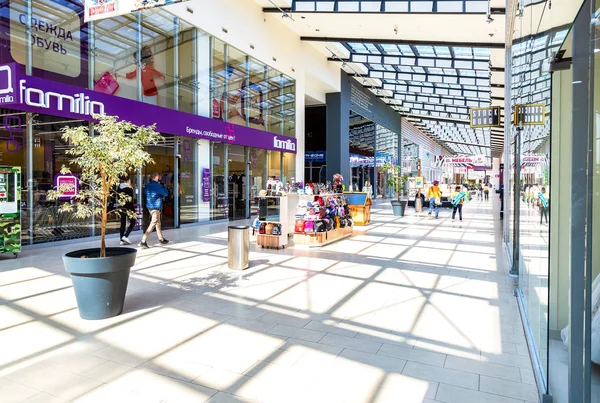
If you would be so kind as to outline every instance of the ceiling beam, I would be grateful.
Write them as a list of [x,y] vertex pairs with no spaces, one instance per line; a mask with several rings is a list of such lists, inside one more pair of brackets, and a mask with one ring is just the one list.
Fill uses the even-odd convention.
[[402,44],[422,46],[442,46],[465,47],[485,48],[496,49],[505,49],[505,44],[502,42],[458,42],[436,41],[427,41],[407,40],[374,38],[351,38],[308,36],[300,37],[301,41],[324,42],[342,42],[365,43],[392,44]]

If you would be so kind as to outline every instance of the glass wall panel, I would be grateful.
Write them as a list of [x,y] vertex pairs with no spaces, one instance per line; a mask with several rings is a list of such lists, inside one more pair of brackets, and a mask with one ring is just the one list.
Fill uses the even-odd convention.
[[265,189],[268,178],[264,178],[265,172],[265,159],[267,151],[260,149],[252,148],[250,151],[249,165],[250,163],[250,202],[251,216],[254,216],[258,214],[258,197],[260,190]]
[[226,85],[228,74],[226,70],[225,50],[226,46],[225,43],[215,38],[212,37],[210,86],[211,90],[211,114],[212,118],[226,121],[227,108],[226,107],[227,102],[226,95]]
[[212,150],[212,176],[211,199],[211,220],[227,219],[228,215],[228,198],[225,186],[225,171],[224,167],[227,162],[225,159],[225,144],[221,143],[213,143]]
[[269,177],[273,176],[277,178],[281,179],[281,159],[280,161],[281,152],[277,151],[268,151],[268,175]]
[[[140,56],[136,53],[133,58],[141,64],[142,101],[147,103],[174,109],[175,62],[173,44],[176,31],[173,16],[161,8],[143,11],[142,16],[142,42]],[[129,74],[127,78],[137,78],[135,72]]]
[[268,107],[268,131],[272,133],[281,134],[283,121],[282,120],[282,96],[283,86],[281,72],[269,67],[267,73],[267,83],[268,89],[266,102]]
[[196,140],[188,138],[180,138],[179,151],[181,156],[178,160],[179,166],[179,190],[180,224],[184,224],[193,223],[198,221],[198,198],[199,192],[198,188],[200,179],[197,174],[198,172],[197,165],[199,162],[197,158],[197,153]]
[[284,176],[282,179],[282,183],[291,183],[294,178],[295,180],[295,169],[296,155],[289,153],[283,153],[283,168]]
[[244,126],[246,126],[246,120],[247,114],[245,109],[246,105],[247,74],[246,63],[247,56],[242,52],[228,45],[227,50],[227,66],[228,114],[228,122]]
[[27,16],[26,11],[26,0],[12,0],[3,3],[1,7],[3,19],[10,16],[9,29],[3,32],[10,32],[10,41],[0,56],[0,63],[8,63],[14,61],[23,65],[27,65],[27,42],[31,37],[32,45],[32,66],[35,75],[78,86],[87,87],[87,25],[80,25],[80,17],[83,12],[83,4],[79,2],[44,0],[32,1],[32,31],[30,35],[26,31]]
[[268,107],[266,102],[267,92],[267,66],[264,64],[253,58],[249,58],[249,82],[248,95],[249,101],[247,106],[249,117],[249,126],[261,130],[265,130],[265,118]]
[[294,80],[287,76],[283,76],[283,86],[282,107],[283,129],[283,135],[290,137],[295,137],[295,116],[296,112],[295,107],[295,84]]
[[[178,110],[188,113],[195,113],[195,107],[197,91],[198,87],[196,73],[197,67],[194,59],[196,43],[195,38],[197,34],[197,30],[185,22],[180,20],[178,44],[178,72],[175,83],[179,85],[179,106]],[[202,55],[203,59],[209,55]]]
[[246,162],[245,153],[245,149],[243,146],[235,145],[229,145],[228,159],[229,167],[228,195],[229,217],[232,220],[242,219],[246,218],[245,207],[245,192],[248,181],[245,174]]
[[[174,169],[173,169],[175,157],[174,152],[174,145],[175,137],[171,135],[167,135],[163,134],[165,141],[156,145],[148,146],[146,150],[150,153],[154,163],[145,166],[143,172],[143,178],[142,182],[144,187],[150,180],[152,173],[159,173],[159,182],[169,190],[168,196],[164,198],[162,218],[162,228],[174,228]],[[143,197],[143,206],[144,222],[146,226],[150,221],[148,210],[145,208],[146,204],[145,195]]]
[[[94,42],[95,48],[95,54],[93,70],[94,76],[94,90],[134,100],[138,100],[138,86],[136,65],[138,48],[137,43],[137,21],[135,13],[101,20],[94,22],[95,36]],[[145,55],[150,55],[147,50]]]

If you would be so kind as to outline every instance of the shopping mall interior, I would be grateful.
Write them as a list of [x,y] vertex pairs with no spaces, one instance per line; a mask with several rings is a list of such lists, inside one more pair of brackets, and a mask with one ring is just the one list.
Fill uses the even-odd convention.
[[339,402],[344,403],[600,403],[600,249],[593,248],[600,240],[600,0],[6,0],[0,7],[0,402],[27,403]]

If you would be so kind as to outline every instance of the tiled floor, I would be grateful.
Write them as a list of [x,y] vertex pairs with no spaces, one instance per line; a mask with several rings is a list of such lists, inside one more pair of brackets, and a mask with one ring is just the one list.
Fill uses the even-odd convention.
[[187,228],[166,233],[174,243],[140,252],[132,272],[124,314],[106,321],[86,321],[79,319],[69,277],[64,272],[60,256],[66,251],[95,244],[55,245],[28,251],[16,260],[0,259],[0,402],[207,402],[399,402],[496,403],[537,402],[537,395],[515,299],[501,256],[501,243],[495,201],[470,203],[465,208],[465,221],[452,223],[445,209],[438,221],[414,216],[412,209],[406,218],[393,218],[389,204],[377,204],[370,227],[356,229],[353,237],[317,250],[264,250],[252,247],[251,268],[241,273],[227,270],[226,224]]

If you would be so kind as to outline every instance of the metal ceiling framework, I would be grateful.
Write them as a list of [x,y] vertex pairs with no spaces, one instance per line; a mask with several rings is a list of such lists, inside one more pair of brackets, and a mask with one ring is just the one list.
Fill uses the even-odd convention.
[[[344,70],[437,143],[455,155],[480,155],[500,157],[504,147],[504,42],[490,39],[496,34],[505,32],[496,30],[505,18],[504,2],[491,0],[269,0],[276,8],[262,8],[266,13],[290,13],[282,17],[293,17],[290,23],[301,36],[301,40],[310,42],[324,51],[330,61],[339,63]],[[493,105],[501,107],[500,127],[475,129],[470,127],[470,108],[487,108]],[[420,19],[431,18],[441,29],[426,29],[427,25],[418,24],[412,15],[429,15]],[[471,29],[457,30],[457,18],[467,26]],[[385,19],[384,15],[399,15],[395,20]],[[525,8],[539,1],[525,0]],[[353,21],[353,29],[340,29]],[[330,22],[319,15],[331,15]],[[415,28],[425,29],[422,37]],[[358,21],[357,14],[365,15]],[[473,35],[464,35],[468,30]]]
[[367,86],[371,86],[370,90],[395,110],[408,117],[410,122],[437,142],[456,154],[467,154],[490,155],[491,129],[470,129],[469,124],[469,108],[474,107],[486,107],[492,104],[490,50],[486,48],[369,43],[361,42],[343,42],[339,44],[349,53],[349,57],[343,59],[333,54],[330,60],[341,62],[343,68],[348,67],[348,62],[366,72],[363,76],[352,67],[355,78]]
[[488,0],[293,0],[290,11],[295,12],[332,12],[355,13],[454,13],[475,13],[484,14],[488,12]]

